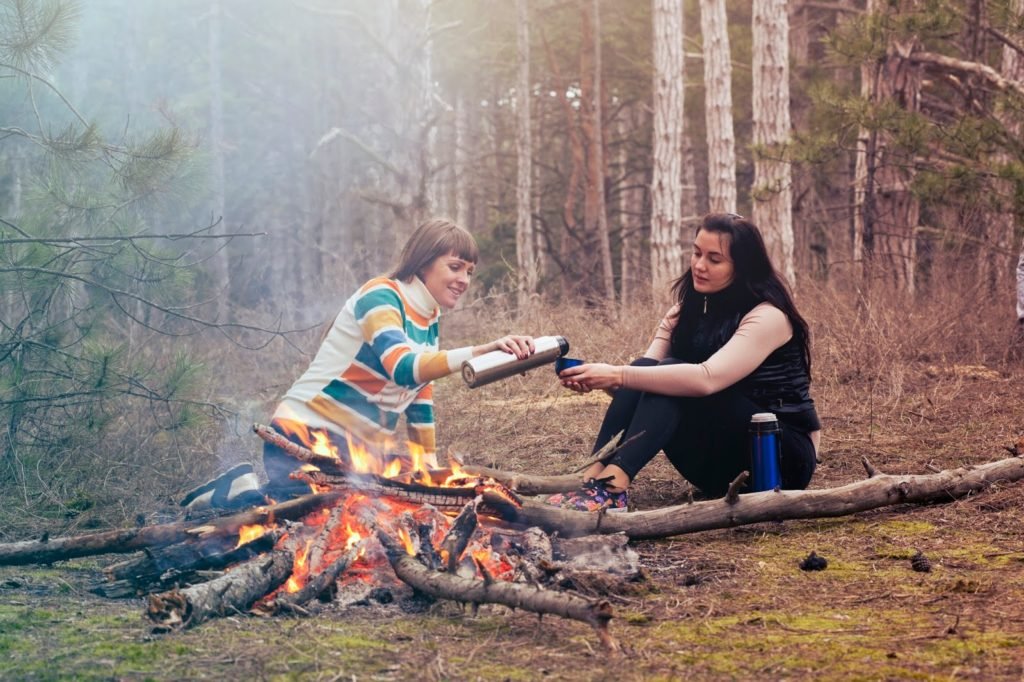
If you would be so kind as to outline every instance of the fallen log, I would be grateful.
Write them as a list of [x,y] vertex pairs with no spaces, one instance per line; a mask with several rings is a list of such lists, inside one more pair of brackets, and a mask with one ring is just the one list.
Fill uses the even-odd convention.
[[152,624],[151,629],[155,633],[176,631],[197,625],[213,617],[245,612],[258,600],[276,589],[285,582],[291,573],[295,554],[288,549],[278,549],[238,565],[226,574],[213,580],[186,588],[149,596],[146,615]]
[[122,554],[175,544],[193,538],[234,535],[245,525],[271,525],[277,520],[295,520],[319,509],[336,503],[348,495],[348,491],[331,491],[323,493],[309,494],[280,504],[265,506],[204,522],[186,521],[142,527],[128,530],[115,530],[83,535],[15,542],[0,545],[0,565],[48,564],[56,561],[103,554]]
[[189,583],[202,582],[199,578],[206,572],[222,570],[272,550],[283,532],[275,529],[249,542],[236,547],[234,541],[224,538],[216,538],[215,542],[205,541],[184,543],[154,550],[146,549],[142,557],[110,566],[104,569],[105,579],[90,588],[89,592],[110,598],[136,597]]
[[864,460],[871,478],[839,487],[816,490],[778,490],[738,495],[735,500],[724,498],[646,511],[622,513],[595,513],[571,511],[527,499],[518,513],[517,522],[537,526],[565,537],[604,533],[624,533],[631,539],[651,539],[762,522],[842,516],[886,506],[904,503],[948,502],[983,490],[996,482],[1012,482],[1024,479],[1024,458],[1013,457],[986,464],[949,470],[927,475],[892,475],[880,473]]
[[481,580],[466,578],[449,573],[432,571],[408,554],[401,545],[385,533],[378,531],[377,536],[384,548],[390,564],[398,577],[404,582],[415,589],[430,596],[477,605],[485,603],[495,603],[540,614],[551,614],[583,622],[593,627],[603,645],[610,651],[619,651],[619,645],[609,632],[609,623],[612,617],[612,606],[605,600],[592,601],[572,594],[542,590],[532,585],[489,580]]

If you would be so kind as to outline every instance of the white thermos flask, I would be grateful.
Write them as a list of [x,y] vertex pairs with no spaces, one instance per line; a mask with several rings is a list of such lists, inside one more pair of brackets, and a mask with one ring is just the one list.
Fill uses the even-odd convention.
[[463,362],[461,370],[464,381],[471,389],[500,380],[513,375],[520,374],[538,366],[551,363],[568,352],[570,343],[562,336],[544,336],[534,338],[535,352],[520,361],[514,354],[499,350],[486,353]]

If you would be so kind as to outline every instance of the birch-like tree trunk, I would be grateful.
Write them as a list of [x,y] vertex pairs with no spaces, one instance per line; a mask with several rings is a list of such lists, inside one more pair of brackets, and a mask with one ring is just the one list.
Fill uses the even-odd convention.
[[653,100],[653,169],[651,185],[651,283],[654,300],[665,306],[669,301],[671,283],[682,274],[684,253],[681,242],[683,210],[682,201],[683,189],[684,103],[685,87],[684,16],[682,0],[653,0],[653,35],[654,69]]
[[708,151],[708,176],[709,208],[710,212],[735,212],[737,199],[735,141],[733,122],[731,86],[731,59],[725,0],[700,0],[703,49],[705,93],[705,111]]
[[538,278],[537,258],[534,252],[535,240],[532,216],[532,158],[531,125],[531,92],[530,67],[529,8],[528,0],[516,0],[517,30],[516,144],[517,157],[516,230],[517,265],[517,291],[519,309],[525,308],[531,296],[537,292]]
[[[888,283],[893,289],[911,294],[915,292],[915,274],[917,258],[916,233],[920,220],[920,203],[910,189],[915,175],[909,164],[904,162],[891,144],[890,135],[884,131],[862,130],[858,138],[854,193],[855,233],[854,257],[862,264],[861,272],[865,281],[870,282],[875,276],[876,265],[885,266],[878,272],[884,272]],[[908,112],[918,111],[921,82],[921,67],[907,58],[921,46],[915,36],[893,39],[882,59],[862,66],[862,94],[869,103],[876,106],[886,102],[897,102]],[[890,5],[882,7],[878,0],[868,0],[867,13],[895,11]],[[917,0],[904,0],[899,9],[913,8]]]
[[791,167],[787,159],[786,148],[791,136],[789,105],[789,42],[786,0],[753,0],[753,140],[756,148],[753,202],[753,221],[760,227],[775,267],[793,284],[795,280],[793,244]]

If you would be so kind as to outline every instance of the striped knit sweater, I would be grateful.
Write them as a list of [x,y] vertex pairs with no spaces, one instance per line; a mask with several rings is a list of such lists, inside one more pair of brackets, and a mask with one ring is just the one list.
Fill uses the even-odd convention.
[[435,429],[431,381],[456,371],[472,354],[472,347],[440,352],[438,344],[438,324],[440,308],[418,276],[409,283],[381,277],[369,281],[347,300],[306,372],[289,389],[274,415],[275,421],[289,420],[304,423],[309,429],[322,429],[343,439],[347,433],[380,451],[395,447],[397,422],[405,414],[409,440],[421,445],[434,459]]

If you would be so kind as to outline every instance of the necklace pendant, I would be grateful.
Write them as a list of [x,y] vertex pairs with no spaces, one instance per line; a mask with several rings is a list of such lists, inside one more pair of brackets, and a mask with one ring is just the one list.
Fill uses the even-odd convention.
[[708,301],[708,297],[706,295],[704,298],[703,313],[706,314],[707,312]]

